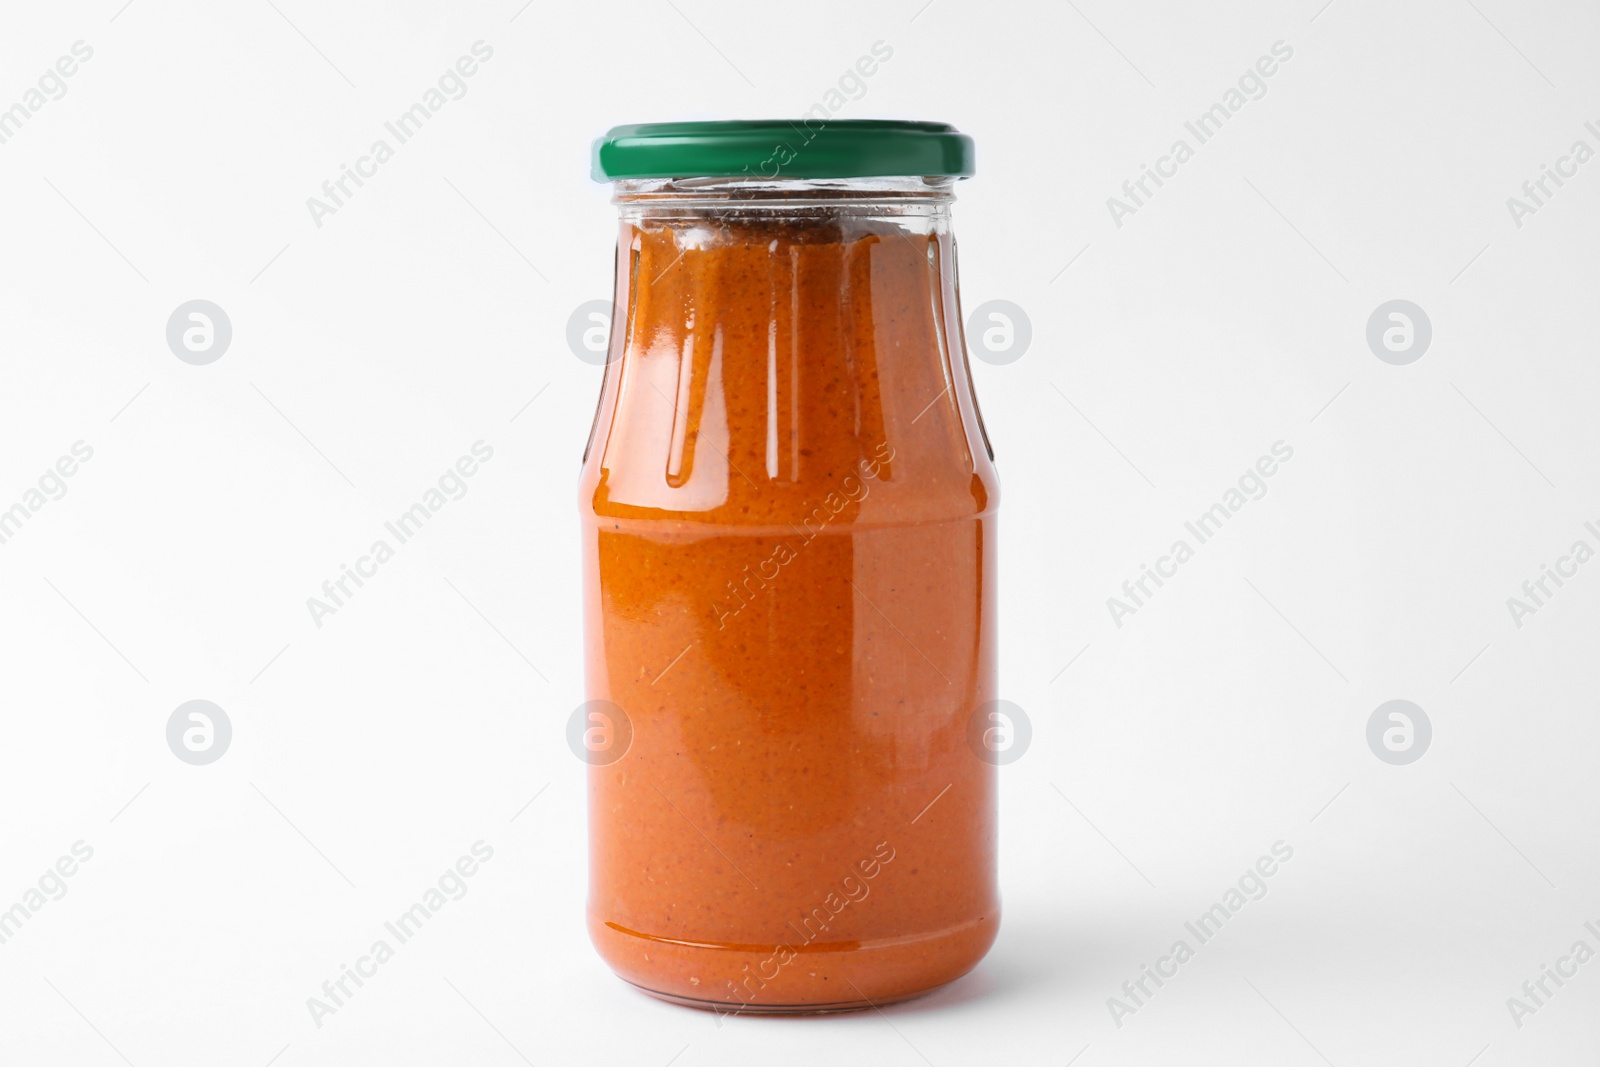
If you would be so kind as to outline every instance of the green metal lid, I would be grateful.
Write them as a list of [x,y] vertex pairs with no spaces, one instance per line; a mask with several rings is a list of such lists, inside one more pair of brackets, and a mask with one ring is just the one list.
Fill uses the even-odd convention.
[[733,177],[782,179],[924,176],[970,177],[974,172],[974,141],[946,123],[885,120],[798,120],[673,122],[616,126],[593,144],[591,175],[597,181],[645,178]]

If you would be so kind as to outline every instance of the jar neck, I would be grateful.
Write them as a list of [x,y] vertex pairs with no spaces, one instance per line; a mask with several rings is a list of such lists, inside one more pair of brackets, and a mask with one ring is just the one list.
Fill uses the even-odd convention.
[[710,213],[751,218],[898,217],[948,219],[955,179],[947,177],[883,177],[836,179],[753,179],[716,177],[712,178],[638,179],[615,181],[613,198],[624,220],[688,218]]

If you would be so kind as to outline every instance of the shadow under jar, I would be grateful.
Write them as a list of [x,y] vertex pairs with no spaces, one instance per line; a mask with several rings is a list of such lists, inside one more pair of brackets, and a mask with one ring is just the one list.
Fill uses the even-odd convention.
[[613,182],[621,216],[614,317],[602,392],[581,478],[590,842],[589,935],[619,976],[655,996],[691,1006],[757,1012],[814,1012],[857,1008],[913,997],[962,976],[986,954],[997,933],[995,768],[975,740],[980,709],[995,698],[996,479],[965,356],[949,215],[954,181],[971,173],[971,140],[940,123],[836,122],[816,131],[791,123],[689,123],[617,128],[596,144],[595,177]]

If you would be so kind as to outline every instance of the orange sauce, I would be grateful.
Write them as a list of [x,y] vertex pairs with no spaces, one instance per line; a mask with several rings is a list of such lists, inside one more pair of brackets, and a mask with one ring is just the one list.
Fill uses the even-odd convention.
[[581,483],[588,698],[613,702],[628,715],[632,740],[621,759],[589,768],[590,865],[589,931],[600,953],[621,977],[655,995],[696,1006],[753,1011],[824,1011],[904,999],[960,977],[982,958],[997,933],[995,770],[968,747],[969,718],[995,694],[995,530],[998,490],[962,350],[951,241],[945,226],[820,209],[798,218],[735,210],[624,217],[618,254],[618,324]]

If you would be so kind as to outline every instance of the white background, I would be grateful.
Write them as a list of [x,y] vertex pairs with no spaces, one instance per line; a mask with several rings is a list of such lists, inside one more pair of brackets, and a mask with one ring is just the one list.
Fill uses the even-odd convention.
[[[0,150],[0,507],[10,507],[79,439],[94,455],[0,552],[0,909],[15,903],[78,840],[95,854],[0,952],[0,1064],[679,1064],[1593,1064],[1600,1040],[1600,961],[1590,962],[1519,1028],[1505,1003],[1600,921],[1595,650],[1600,627],[1600,562],[1587,565],[1518,628],[1505,602],[1600,520],[1595,327],[1600,160],[1588,163],[1518,228],[1505,203],[1600,121],[1599,12],[1579,2],[1032,3],[572,4],[147,0],[8,5],[0,38],[0,108],[14,104],[79,39],[94,55]],[[914,1004],[834,1018],[725,1020],[651,1001],[613,978],[585,940],[584,773],[562,733],[582,695],[575,479],[600,380],[564,340],[571,310],[610,293],[615,209],[587,176],[589,141],[614,122],[795,115],[816,103],[880,39],[894,54],[837,115],[948,120],[977,138],[979,170],[956,206],[966,307],[1005,298],[1031,317],[1033,344],[1019,361],[975,369],[1002,476],[1002,693],[1032,716],[1033,747],[1003,772],[1003,931],[969,978]],[[480,838],[495,852],[456,900],[319,1029],[305,1003]],[[305,603],[480,439],[495,455],[431,523],[319,629]],[[1115,1023],[1106,1004],[1279,839],[1294,860],[1137,1014]],[[1105,604],[1280,439],[1295,456],[1143,609],[1116,627]],[[319,229],[305,206],[479,39],[495,52],[455,99]],[[1115,226],[1105,204],[1280,39],[1294,56],[1144,207]],[[1396,697],[1424,707],[1435,737],[1419,763],[1390,767],[1366,747],[1368,716]],[[225,708],[235,737],[216,764],[186,766],[164,741],[171,711],[197,697]],[[209,367],[179,362],[164,340],[168,315],[196,297],[226,309],[234,340]],[[1367,316],[1397,297],[1422,306],[1435,336],[1419,362],[1392,367],[1367,348]]]

